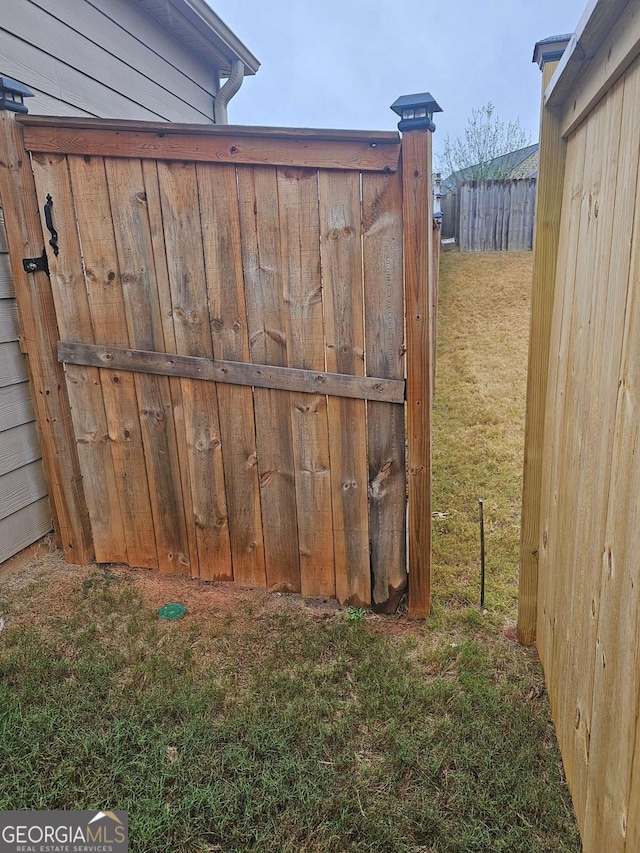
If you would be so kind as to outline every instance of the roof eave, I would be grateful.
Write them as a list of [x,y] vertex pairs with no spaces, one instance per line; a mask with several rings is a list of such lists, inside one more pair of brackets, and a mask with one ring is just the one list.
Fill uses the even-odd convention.
[[260,66],[260,62],[208,5],[204,0],[137,0],[140,6],[175,36],[205,60],[215,65],[223,76],[230,73],[232,61],[240,59],[243,63],[246,75],[254,75]]

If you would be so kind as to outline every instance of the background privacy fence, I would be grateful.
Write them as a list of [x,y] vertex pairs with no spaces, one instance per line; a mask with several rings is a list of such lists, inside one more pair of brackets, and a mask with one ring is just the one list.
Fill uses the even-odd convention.
[[600,853],[604,850],[632,853],[640,849],[640,308],[640,3],[636,0],[593,2],[559,63],[557,58],[566,43],[539,43],[535,54],[543,69],[543,96],[525,450],[519,627],[522,642],[537,640],[566,772],[586,853]]
[[460,250],[465,252],[488,251],[524,251],[532,249],[536,190],[536,181],[533,177],[525,179],[472,181],[460,183],[456,193],[448,193],[442,198],[443,216],[443,238],[455,237]]
[[[30,364],[57,528],[69,560],[117,562],[308,595],[394,611],[408,583],[410,614],[428,615],[430,588],[430,428],[438,246],[432,218],[431,132],[373,133],[185,126],[20,117],[2,113],[0,185],[3,204],[15,214],[8,232],[26,352]],[[38,258],[46,241],[50,274],[29,270],[22,257]]]

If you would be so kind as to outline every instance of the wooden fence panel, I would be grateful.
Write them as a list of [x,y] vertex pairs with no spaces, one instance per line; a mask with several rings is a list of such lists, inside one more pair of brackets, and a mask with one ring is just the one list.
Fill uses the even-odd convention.
[[530,477],[522,512],[529,550],[537,544],[537,601],[531,584],[536,566],[523,558],[521,590],[526,590],[523,633],[529,637],[531,616],[537,606],[537,642],[546,677],[554,720],[585,853],[634,853],[640,842],[640,745],[638,719],[640,704],[640,587],[638,491],[640,483],[638,396],[640,381],[639,339],[640,223],[640,18],[636,2],[598,3],[592,4],[543,95],[543,123],[567,135],[565,164],[556,181],[555,200],[544,169],[555,170],[553,159],[542,147],[540,182],[545,181],[546,206],[561,212],[557,239],[540,238],[555,257],[541,257],[537,247],[533,282],[541,309],[545,292],[554,294],[552,319],[542,311],[532,320],[532,340],[537,347],[545,344],[544,328],[550,328],[547,375],[530,374],[528,400],[538,399],[545,390],[543,431],[527,431],[525,458],[541,457],[538,495],[531,492],[535,480]]
[[[53,298],[60,316],[59,358],[64,362],[98,558],[272,589],[395,611],[406,588],[410,562],[409,614],[426,617],[430,606],[430,423],[433,389],[439,233],[432,223],[431,133],[407,133],[404,170],[396,135],[333,134],[260,130],[198,134],[191,128],[171,128],[169,140],[154,128],[67,122],[37,124],[28,120],[38,194],[51,193],[61,252],[51,260]],[[405,370],[405,288],[407,292],[410,363]],[[405,373],[410,387],[408,420],[405,413]],[[407,536],[407,494],[410,498],[411,535]]]
[[[455,235],[461,251],[524,251],[532,249],[535,208],[536,179],[514,179],[465,182],[459,185],[457,193],[447,195],[444,210],[443,223],[449,220],[449,225],[443,227],[443,237]],[[451,217],[456,217],[455,226],[451,225]]]
[[[633,331],[638,321],[638,302],[634,286],[640,279],[640,247],[635,246],[631,255],[627,250],[640,230],[640,207],[639,162],[640,116],[637,106],[640,95],[640,72],[628,77],[618,93],[610,92],[610,122],[618,128],[619,151],[609,148],[610,194],[608,209],[613,221],[609,255],[604,257],[598,276],[618,284],[607,293],[605,299],[597,409],[609,413],[615,428],[598,437],[609,476],[609,501],[592,513],[600,525],[598,540],[592,546],[601,548],[602,562],[594,567],[595,600],[598,611],[597,638],[589,637],[592,647],[597,644],[589,696],[592,708],[589,766],[585,811],[585,834],[596,848],[606,848],[616,836],[623,836],[620,804],[629,802],[635,729],[639,706],[638,687],[629,676],[638,658],[637,614],[640,601],[636,582],[615,569],[635,560],[633,538],[639,527],[637,492],[633,490],[640,478],[640,468],[628,465],[627,447],[638,447],[640,422],[631,412],[637,412],[637,382],[639,361]],[[592,502],[599,504],[596,483],[602,482],[604,465],[601,460],[595,472]],[[608,792],[603,815],[598,807],[603,790]],[[591,416],[590,427],[597,435],[600,418]],[[629,406],[635,396],[636,406]]]

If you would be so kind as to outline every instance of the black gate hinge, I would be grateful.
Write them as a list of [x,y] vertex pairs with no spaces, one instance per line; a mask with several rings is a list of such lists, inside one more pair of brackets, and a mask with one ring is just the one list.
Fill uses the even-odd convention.
[[29,258],[23,258],[22,262],[24,270],[29,273],[33,273],[43,271],[50,277],[50,274],[47,255],[44,248],[41,257]]

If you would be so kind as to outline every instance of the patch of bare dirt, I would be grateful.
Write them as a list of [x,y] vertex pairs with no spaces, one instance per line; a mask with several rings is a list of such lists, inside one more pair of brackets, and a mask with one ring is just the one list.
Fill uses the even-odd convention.
[[[241,631],[243,621],[254,622],[274,614],[285,613],[298,614],[316,620],[345,619],[347,610],[333,600],[307,599],[298,594],[273,592],[240,587],[232,583],[206,582],[183,576],[164,575],[155,570],[133,569],[126,566],[111,564],[70,565],[65,562],[63,552],[49,542],[43,544],[34,554],[16,566],[4,565],[0,574],[0,599],[11,603],[11,615],[6,617],[15,624],[27,621],[31,624],[44,625],[53,618],[69,618],[78,604],[78,592],[104,579],[132,585],[148,608],[158,610],[167,603],[182,603],[188,611],[184,621],[191,622],[233,617],[234,624]],[[386,616],[368,612],[364,618],[369,631],[400,639],[409,635],[422,635],[422,623],[410,620],[402,613]]]

